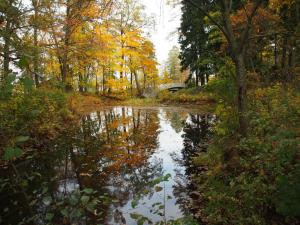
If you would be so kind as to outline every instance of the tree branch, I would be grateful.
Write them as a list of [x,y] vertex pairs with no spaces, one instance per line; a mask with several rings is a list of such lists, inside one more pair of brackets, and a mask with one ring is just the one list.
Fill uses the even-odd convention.
[[235,37],[234,32],[230,18],[230,8],[228,8],[228,2],[225,0],[220,0],[221,4],[221,6],[223,9],[221,11],[223,18],[224,22],[224,26],[228,34],[227,40],[229,45],[232,50],[232,52],[237,52],[238,47],[237,46],[237,42]]
[[219,23],[207,12],[200,6],[197,4],[192,0],[185,0],[193,6],[200,10],[204,15],[208,17],[208,18],[213,24],[219,28],[219,30],[226,36],[227,40],[229,37],[227,32],[220,23]]
[[254,17],[256,12],[260,6],[262,4],[263,0],[258,0],[254,5],[254,6],[250,15],[249,15],[247,24],[245,29],[242,35],[240,36],[242,37],[238,47],[238,51],[240,52],[244,50],[243,49],[245,45],[245,43],[249,35],[249,33],[251,26],[253,18]]

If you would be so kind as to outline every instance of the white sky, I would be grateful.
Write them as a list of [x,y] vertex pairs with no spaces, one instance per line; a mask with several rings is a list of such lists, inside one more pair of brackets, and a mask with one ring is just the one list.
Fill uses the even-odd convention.
[[140,0],[143,5],[147,8],[145,10],[148,15],[154,15],[155,17],[156,25],[155,30],[150,31],[151,35],[151,39],[155,46],[157,59],[161,65],[167,58],[169,50],[175,45],[178,45],[178,38],[177,29],[180,25],[180,21],[181,11],[179,6],[175,7],[175,8],[166,4],[166,0]]

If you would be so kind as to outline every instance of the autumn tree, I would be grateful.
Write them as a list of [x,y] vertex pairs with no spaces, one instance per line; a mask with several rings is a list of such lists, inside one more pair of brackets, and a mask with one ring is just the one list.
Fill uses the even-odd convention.
[[[221,31],[225,38],[228,44],[229,54],[233,61],[236,67],[236,71],[237,77],[236,81],[237,91],[237,104],[239,120],[239,130],[241,135],[245,136],[247,132],[247,123],[245,114],[246,110],[247,103],[246,98],[246,74],[245,53],[247,52],[249,39],[250,35],[252,31],[253,22],[253,18],[257,15],[257,11],[262,4],[263,6],[264,0],[256,0],[245,2],[238,2],[230,0],[212,1],[208,1],[207,8],[197,2],[193,0],[185,0],[190,4],[198,9],[200,13],[209,19],[213,26],[215,26]],[[239,9],[243,9],[247,19],[246,23],[241,27],[240,26],[239,32],[235,32],[233,28],[233,24],[231,18]],[[251,7],[245,7],[245,4],[251,4]]]
[[[135,80],[135,84],[137,89],[138,96],[142,96],[142,89],[145,89],[147,84],[149,85],[151,81],[155,84],[155,78],[157,78],[157,68],[156,70],[157,63],[155,59],[154,49],[153,45],[147,38],[142,36],[141,30],[135,30],[126,34],[128,37],[127,42],[127,49],[124,54],[127,55],[129,60],[128,65],[130,73],[130,78],[131,88],[133,85],[133,79]],[[143,87],[141,86],[140,81],[139,74],[143,74]]]

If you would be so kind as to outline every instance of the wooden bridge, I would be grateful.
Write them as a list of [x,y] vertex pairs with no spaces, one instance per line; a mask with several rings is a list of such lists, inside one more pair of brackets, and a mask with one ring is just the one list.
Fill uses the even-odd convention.
[[169,83],[167,84],[163,84],[158,87],[159,90],[161,91],[165,90],[169,90],[169,91],[173,92],[177,91],[186,87],[186,84],[184,83]]
[[167,90],[173,92],[177,91],[186,87],[186,84],[182,83],[167,83],[169,84],[165,84],[159,85],[157,89],[155,90],[151,88],[146,88],[144,91],[143,96],[146,97],[156,97],[159,91],[162,91]]

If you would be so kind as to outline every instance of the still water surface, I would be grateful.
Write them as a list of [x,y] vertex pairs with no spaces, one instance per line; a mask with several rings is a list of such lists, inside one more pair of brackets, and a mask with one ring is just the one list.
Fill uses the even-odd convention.
[[[43,223],[45,213],[54,203],[77,190],[91,188],[96,191],[94,195],[99,201],[93,216],[74,213],[72,224],[95,224],[99,222],[110,225],[117,224],[136,225],[139,218],[144,218],[146,225],[149,221],[156,222],[173,220],[194,214],[197,209],[197,200],[195,196],[195,185],[192,178],[194,174],[199,172],[199,168],[193,167],[192,158],[202,151],[206,151],[208,142],[212,134],[212,125],[215,120],[214,116],[200,112],[194,109],[178,108],[146,108],[124,107],[113,107],[97,111],[82,117],[78,125],[71,127],[54,142],[50,142],[41,154],[37,154],[27,163],[22,163],[17,167],[21,172],[21,176],[35,172],[39,174],[39,179],[33,178],[28,191],[32,191],[34,196],[34,190],[43,187],[51,197],[51,203],[41,205],[35,209],[37,214],[42,215],[36,221]],[[9,206],[18,199],[19,194],[15,191],[13,196],[7,197],[1,195],[2,201],[1,205]],[[16,224],[17,216],[1,213],[2,221],[7,221],[6,224]],[[53,219],[58,224],[63,222],[57,212]],[[19,209],[19,219],[27,213]]]

